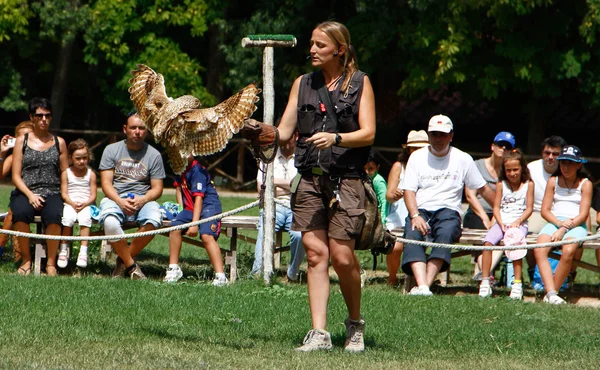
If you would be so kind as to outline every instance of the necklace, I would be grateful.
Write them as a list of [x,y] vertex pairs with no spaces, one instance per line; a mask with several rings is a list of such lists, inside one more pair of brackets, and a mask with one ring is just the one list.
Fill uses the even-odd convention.
[[576,178],[571,185],[571,186],[568,185],[567,180],[565,177],[565,185],[567,186],[567,190],[568,194],[571,194],[576,183],[578,179]]
[[328,89],[337,82],[338,82],[342,75],[341,73],[340,75],[339,75],[333,80],[328,84],[327,85],[327,89]]

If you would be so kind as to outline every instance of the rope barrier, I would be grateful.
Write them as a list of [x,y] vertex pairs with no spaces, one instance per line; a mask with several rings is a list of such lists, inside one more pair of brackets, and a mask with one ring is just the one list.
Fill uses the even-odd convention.
[[[238,208],[194,222],[149,231],[132,233],[120,235],[88,236],[73,236],[47,235],[0,229],[0,233],[16,236],[47,240],[51,240],[80,241],[85,240],[89,241],[100,240],[118,240],[149,236],[166,233],[176,230],[186,229],[190,227],[207,223],[240,213],[244,211],[259,205],[259,199]],[[489,246],[435,243],[431,242],[407,239],[400,237],[396,237],[396,241],[406,244],[419,245],[419,246],[463,250],[481,251],[531,249],[554,247],[561,246],[567,244],[582,243],[592,240],[600,239],[600,234],[596,234],[580,238],[553,242],[512,246]],[[289,201],[274,199],[275,203],[290,208]]]
[[530,249],[544,248],[551,247],[555,247],[567,244],[582,243],[600,238],[600,234],[596,234],[576,239],[571,239],[554,242],[550,242],[537,244],[530,244],[514,246],[493,246],[467,245],[455,244],[435,243],[431,242],[407,239],[400,237],[396,237],[396,241],[406,244],[412,244],[427,247],[431,247],[452,249],[465,250],[482,251],[505,250]]
[[258,200],[232,210],[194,222],[149,231],[132,233],[120,235],[88,236],[73,236],[47,235],[28,233],[10,230],[4,230],[0,229],[0,233],[2,233],[19,237],[24,237],[47,240],[55,240],[78,241],[85,240],[89,241],[98,240],[117,240],[142,237],[165,233],[176,230],[183,229],[221,219],[244,211],[257,206],[259,202]]

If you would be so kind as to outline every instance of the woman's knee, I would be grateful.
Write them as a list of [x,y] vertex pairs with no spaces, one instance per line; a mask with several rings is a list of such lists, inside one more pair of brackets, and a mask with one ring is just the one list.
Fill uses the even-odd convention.
[[324,253],[326,252],[318,249],[306,248],[306,253],[307,263],[309,267],[315,267],[324,264],[328,264],[329,258],[328,253]]
[[350,250],[350,253],[340,253],[332,254],[331,261],[332,265],[336,271],[343,270],[351,270],[356,268],[355,263],[355,259],[353,254]]

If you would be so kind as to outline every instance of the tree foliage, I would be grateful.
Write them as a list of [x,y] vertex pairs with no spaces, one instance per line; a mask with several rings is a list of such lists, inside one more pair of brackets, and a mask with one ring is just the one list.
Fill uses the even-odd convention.
[[[282,110],[292,82],[296,76],[312,69],[307,59],[310,34],[315,24],[331,19],[345,23],[351,32],[361,68],[370,74],[377,94],[397,93],[400,99],[418,99],[424,92],[448,88],[469,100],[521,105],[525,111],[536,111],[536,106],[568,94],[576,94],[587,107],[600,106],[600,69],[597,36],[600,31],[600,0],[553,1],[549,0],[357,0],[350,2],[335,0],[257,0],[253,2],[234,0],[5,0],[0,3],[0,60],[5,68],[0,78],[0,107],[6,111],[21,110],[32,95],[48,95],[57,88],[52,83],[61,47],[72,41],[74,50],[68,78],[67,102],[96,102],[101,111],[126,111],[132,108],[127,91],[129,72],[138,63],[145,63],[164,75],[169,95],[194,94],[210,106],[251,81],[260,82],[262,77],[262,49],[242,49],[239,41],[248,34],[294,34],[299,42],[294,49],[275,49],[276,108]],[[88,113],[69,113],[73,122],[87,118]],[[208,80],[217,81],[208,90]]]

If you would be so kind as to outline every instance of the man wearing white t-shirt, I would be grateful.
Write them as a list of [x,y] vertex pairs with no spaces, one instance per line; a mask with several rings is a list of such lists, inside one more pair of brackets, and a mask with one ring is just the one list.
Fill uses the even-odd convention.
[[[405,228],[404,238],[414,240],[422,241],[430,234],[434,243],[450,244],[455,243],[461,236],[462,193],[465,186],[478,192],[488,203],[493,204],[494,193],[477,169],[470,155],[449,145],[453,138],[453,123],[446,115],[436,115],[430,119],[428,129],[430,145],[413,153],[408,161],[403,186],[405,201],[409,214]],[[448,269],[451,261],[451,250],[447,248],[433,248],[428,259],[422,246],[407,243],[403,252],[402,269],[408,275],[414,275],[417,285],[410,291],[411,295],[431,295],[430,287],[438,273]]]
[[[528,166],[531,178],[535,185],[534,198],[534,207],[533,212],[528,221],[528,228],[529,232],[538,233],[547,222],[541,215],[541,206],[545,191],[547,181],[558,168],[559,163],[557,159],[561,152],[562,147],[568,144],[566,140],[559,136],[554,135],[544,139],[541,143],[542,154],[542,158],[529,163]],[[536,265],[533,250],[529,250],[526,257],[528,265],[528,273],[531,281],[533,278],[534,270]]]

